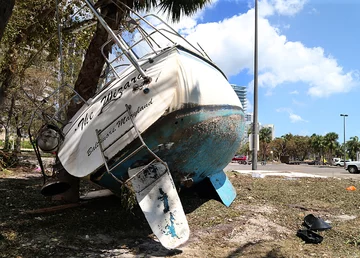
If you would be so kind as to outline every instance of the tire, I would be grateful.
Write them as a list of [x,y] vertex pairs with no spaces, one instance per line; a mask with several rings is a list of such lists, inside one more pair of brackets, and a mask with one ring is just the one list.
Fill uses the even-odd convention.
[[350,166],[348,169],[349,173],[354,174],[358,172],[358,171],[357,167],[353,166]]

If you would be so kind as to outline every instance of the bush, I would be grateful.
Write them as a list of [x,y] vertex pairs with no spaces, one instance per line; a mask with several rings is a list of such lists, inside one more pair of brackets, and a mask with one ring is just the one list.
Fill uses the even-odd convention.
[[17,155],[13,153],[11,153],[5,152],[0,150],[0,168],[1,170],[5,168],[11,167],[15,167],[17,166],[19,161]]
[[30,141],[29,140],[25,140],[21,142],[21,147],[27,149],[32,149],[33,147]]

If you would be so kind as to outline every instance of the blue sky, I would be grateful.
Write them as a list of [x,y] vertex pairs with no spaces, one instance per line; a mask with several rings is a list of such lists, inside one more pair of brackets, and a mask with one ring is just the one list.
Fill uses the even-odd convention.
[[[339,113],[345,113],[349,115],[346,119],[346,138],[353,136],[360,136],[360,116],[357,106],[360,95],[360,53],[358,49],[360,45],[360,1],[354,0],[261,0],[259,6],[259,122],[263,124],[274,124],[276,137],[289,133],[303,135],[319,134],[323,135],[329,132],[339,133],[339,141],[343,142],[343,119]],[[249,87],[248,96],[248,104],[251,113],[253,104],[253,74],[254,2],[245,0],[213,0],[211,5],[191,17],[184,17],[180,23],[173,25],[190,40],[199,43],[214,61],[227,75],[230,83]]]

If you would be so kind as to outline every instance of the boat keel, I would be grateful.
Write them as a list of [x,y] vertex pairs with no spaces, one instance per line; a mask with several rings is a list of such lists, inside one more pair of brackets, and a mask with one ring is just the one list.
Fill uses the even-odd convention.
[[226,175],[223,171],[214,174],[210,176],[209,177],[210,181],[213,186],[219,197],[225,206],[229,207],[235,198],[236,196],[236,191]]
[[162,245],[168,249],[173,249],[186,242],[189,238],[190,232],[186,216],[169,170],[167,166],[160,162],[156,162],[149,165],[138,167],[133,169],[129,169],[128,173],[139,204],[153,232],[157,237]]

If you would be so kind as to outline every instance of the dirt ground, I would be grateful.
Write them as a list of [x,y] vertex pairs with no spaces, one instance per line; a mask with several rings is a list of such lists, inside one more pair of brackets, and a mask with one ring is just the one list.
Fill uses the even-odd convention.
[[[118,197],[111,196],[88,200],[83,200],[76,206],[56,211],[39,212],[39,209],[63,205],[39,194],[43,182],[39,173],[28,167],[0,171],[0,257],[177,257],[345,257],[360,257],[360,185],[358,181],[333,179],[305,178],[291,179],[279,177],[253,178],[249,175],[242,175],[228,171],[228,176],[237,190],[238,196],[229,208],[212,199],[205,199],[196,193],[184,193],[180,194],[191,232],[190,239],[185,245],[175,250],[167,250],[156,241],[141,211],[137,206],[130,212],[123,209]],[[324,237],[322,244],[306,244],[296,236],[296,231],[301,228],[304,216],[310,213],[322,218],[331,224],[332,229],[318,233]],[[98,188],[83,181],[80,194],[84,195]],[[359,189],[351,192],[345,189],[352,184]]]

